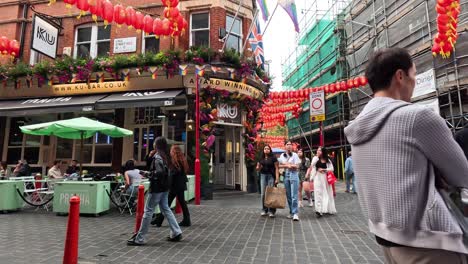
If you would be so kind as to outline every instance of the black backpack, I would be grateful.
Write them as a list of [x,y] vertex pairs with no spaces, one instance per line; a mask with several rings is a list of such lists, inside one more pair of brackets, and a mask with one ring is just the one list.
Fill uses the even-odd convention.
[[[150,186],[150,192],[164,192],[168,191],[168,190],[171,185],[171,180],[170,171],[166,163],[159,155],[155,155],[151,164],[150,175],[149,174]],[[156,169],[156,162],[162,162],[163,166],[163,172],[157,172]]]

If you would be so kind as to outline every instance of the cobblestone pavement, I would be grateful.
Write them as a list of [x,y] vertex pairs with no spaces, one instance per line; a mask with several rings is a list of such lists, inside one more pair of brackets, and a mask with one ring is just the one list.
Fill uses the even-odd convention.
[[[122,215],[115,210],[101,217],[80,217],[79,264],[102,263],[117,263],[121,264],[154,263],[285,263],[384,263],[381,251],[368,231],[366,223],[359,208],[356,195],[344,193],[340,184],[336,199],[338,214],[317,219],[312,208],[307,207],[300,210],[301,221],[296,222],[286,219],[287,210],[279,210],[275,219],[261,218],[259,208],[260,200],[258,194],[225,193],[218,195],[211,201],[203,201],[201,206],[190,205],[193,226],[183,229],[183,241],[178,243],[165,242],[165,237],[170,233],[166,221],[162,228],[151,227],[147,247],[128,247],[125,240],[130,237],[135,223],[134,216]],[[44,210],[24,209],[24,210],[7,214],[0,214],[0,263],[61,263],[62,259],[67,218]]]

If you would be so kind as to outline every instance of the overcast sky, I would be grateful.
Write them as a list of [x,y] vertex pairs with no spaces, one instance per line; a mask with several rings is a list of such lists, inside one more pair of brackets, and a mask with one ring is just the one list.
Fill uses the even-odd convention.
[[[270,74],[275,77],[272,86],[274,90],[281,90],[282,88],[281,64],[291,53],[296,46],[296,40],[297,34],[294,29],[292,21],[284,9],[279,6],[278,7],[275,13],[270,19],[271,20],[265,31],[265,24],[260,14],[260,18],[262,32],[266,33],[263,35],[265,59],[267,61],[271,61],[270,66]],[[301,26],[305,15],[312,16],[311,12],[306,11],[311,9],[311,5],[316,1],[310,0],[295,0],[297,8],[297,12]],[[277,0],[267,0],[268,8],[271,16],[276,5]],[[327,9],[328,4],[326,0],[316,0],[320,4],[320,8]]]

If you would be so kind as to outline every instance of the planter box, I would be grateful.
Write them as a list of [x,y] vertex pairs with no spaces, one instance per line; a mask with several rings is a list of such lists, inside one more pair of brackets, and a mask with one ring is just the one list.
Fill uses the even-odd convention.
[[86,182],[72,182],[65,181],[63,182],[56,182],[54,189],[53,212],[58,213],[69,213],[69,201],[72,196],[76,195],[80,197],[80,214],[92,214],[96,215],[108,211],[110,208],[110,199],[107,192],[110,192],[110,182],[106,181]]
[[22,194],[24,190],[24,183],[20,181],[12,181],[6,180],[4,181],[0,181],[0,211],[6,211],[15,210],[19,209],[23,207],[23,201],[17,192],[17,187]]

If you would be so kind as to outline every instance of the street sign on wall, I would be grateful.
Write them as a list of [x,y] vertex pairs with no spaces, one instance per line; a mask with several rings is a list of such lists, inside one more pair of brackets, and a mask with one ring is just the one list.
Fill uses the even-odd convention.
[[435,78],[435,76],[434,69],[431,69],[427,71],[416,75],[416,82],[412,97],[413,98],[415,98],[424,95],[429,94],[436,91]]
[[136,50],[137,42],[137,38],[135,37],[131,37],[127,38],[122,38],[114,39],[114,53],[124,53],[135,52]]
[[55,26],[39,16],[35,15],[33,19],[32,39],[31,46],[32,49],[47,56],[55,59],[57,54],[58,41],[59,29]]
[[325,98],[324,91],[323,90],[319,91],[312,92],[311,91],[309,100],[310,104],[310,121],[313,122],[324,121],[325,119]]

